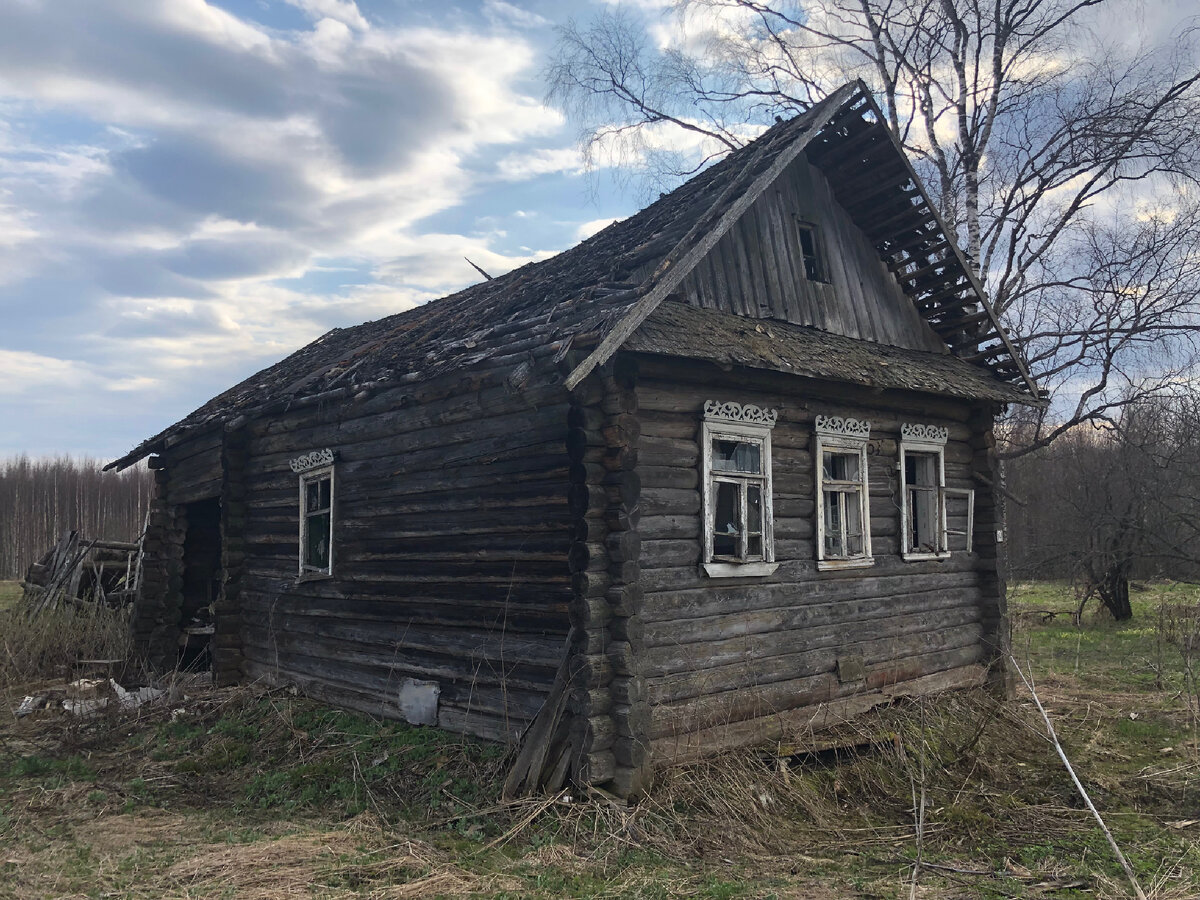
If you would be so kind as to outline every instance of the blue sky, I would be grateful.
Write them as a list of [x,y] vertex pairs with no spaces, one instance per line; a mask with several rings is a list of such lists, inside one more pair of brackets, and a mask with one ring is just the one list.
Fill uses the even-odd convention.
[[543,69],[558,21],[591,13],[588,2],[415,2],[404,0],[23,0],[0,3],[0,382],[0,456],[20,452],[115,457],[226,387],[329,330],[400,311],[478,280],[464,255],[495,274],[563,249],[640,205],[637,192],[582,166],[572,127],[544,102]]
[[[544,102],[543,71],[559,25],[572,16],[584,22],[616,0],[106,0],[0,0],[0,457],[21,452],[115,458],[224,389],[329,330],[408,309],[479,280],[464,255],[495,275],[562,250],[643,204],[644,183],[584,169],[572,124]],[[1110,7],[1109,29],[1131,17],[1152,43],[1169,39],[1195,11],[1195,0],[1124,0]],[[627,12],[644,17],[659,45],[690,40],[662,17],[673,0],[623,0]],[[699,157],[695,136],[661,131],[655,145]]]

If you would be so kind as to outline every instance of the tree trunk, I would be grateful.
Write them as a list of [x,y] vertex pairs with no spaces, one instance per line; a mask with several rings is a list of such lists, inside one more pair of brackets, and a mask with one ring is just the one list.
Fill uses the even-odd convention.
[[1130,567],[1128,563],[1120,563],[1110,567],[1104,574],[1102,583],[1098,587],[1098,593],[1101,600],[1116,621],[1127,621],[1132,619],[1132,610],[1129,597],[1129,573]]

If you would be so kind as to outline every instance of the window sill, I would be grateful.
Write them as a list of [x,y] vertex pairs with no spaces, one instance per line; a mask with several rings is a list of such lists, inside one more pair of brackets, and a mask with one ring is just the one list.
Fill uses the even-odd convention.
[[875,560],[871,557],[864,557],[860,558],[818,560],[817,567],[819,571],[834,571],[844,569],[867,568],[874,566]]
[[950,557],[951,553],[947,551],[936,553],[903,553],[902,558],[906,561],[921,561],[946,559]]
[[329,580],[334,577],[333,572],[306,572],[297,576],[296,581],[297,584],[313,581]]
[[773,562],[735,563],[711,562],[701,564],[701,572],[711,578],[741,578],[769,576],[777,570],[779,563]]

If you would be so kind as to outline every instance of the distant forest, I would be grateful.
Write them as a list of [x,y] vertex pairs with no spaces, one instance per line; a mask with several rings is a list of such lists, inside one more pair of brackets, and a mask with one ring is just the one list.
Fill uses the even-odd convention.
[[[1124,608],[1130,579],[1162,577],[1200,581],[1200,399],[1188,396],[1132,402],[1106,427],[1081,426],[1063,435],[1051,445],[1007,461],[1000,488],[1008,511],[1005,544],[1010,578],[1064,578],[1107,602]],[[41,461],[22,456],[0,461],[0,579],[18,579],[66,530],[75,529],[86,537],[133,541],[140,536],[153,486],[153,473],[142,464],[120,473],[103,473],[97,460],[64,458]],[[1030,446],[1028,431],[1018,422],[1005,424],[997,431],[1005,448]]]
[[29,565],[43,555],[65,530],[78,530],[84,537],[131,541],[138,539],[143,527],[153,484],[153,474],[141,464],[119,473],[101,471],[103,463],[85,458],[34,459],[18,456],[0,462],[0,579],[22,579]]

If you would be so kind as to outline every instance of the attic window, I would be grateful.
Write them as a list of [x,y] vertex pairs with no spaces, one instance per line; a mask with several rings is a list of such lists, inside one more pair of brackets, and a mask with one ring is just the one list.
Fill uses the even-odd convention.
[[776,410],[765,410],[749,404],[725,403],[710,400],[706,403],[701,432],[702,439],[704,540],[702,569],[709,577],[744,577],[770,575],[778,567],[774,561],[770,434],[777,418]]
[[299,574],[300,579],[332,575],[333,566],[334,476],[333,453],[329,450],[321,450],[291,461],[291,469],[299,475]]
[[800,245],[806,278],[810,281],[824,283],[828,281],[822,262],[817,228],[814,224],[803,222],[798,222],[798,229]]

